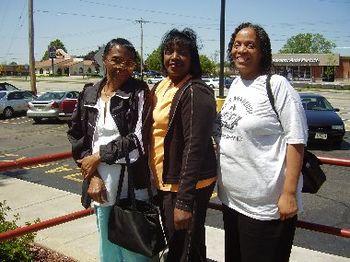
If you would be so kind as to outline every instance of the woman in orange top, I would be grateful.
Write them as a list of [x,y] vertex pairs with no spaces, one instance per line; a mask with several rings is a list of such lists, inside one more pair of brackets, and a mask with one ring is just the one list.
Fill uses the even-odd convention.
[[205,232],[204,226],[208,202],[215,186],[216,176],[216,160],[211,137],[213,123],[216,115],[215,99],[212,90],[201,79],[201,70],[195,32],[190,29],[179,30],[173,29],[164,36],[161,45],[162,71],[167,77],[155,86],[152,91],[153,97],[153,117],[151,121],[150,163],[155,185],[158,190],[161,211],[169,246],[167,261],[206,261]]

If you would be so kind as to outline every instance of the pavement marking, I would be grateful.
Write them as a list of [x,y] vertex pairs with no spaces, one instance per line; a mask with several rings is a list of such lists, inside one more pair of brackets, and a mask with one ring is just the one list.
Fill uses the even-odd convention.
[[41,164],[35,165],[24,167],[23,168],[23,169],[28,170],[39,168],[47,167],[53,164],[58,164],[56,163],[49,163],[45,164]]
[[63,172],[72,171],[73,169],[74,168],[70,168],[69,165],[66,164],[66,165],[61,166],[45,171],[45,173],[49,173],[50,174],[55,173],[59,173]]
[[[0,123],[7,124],[15,125],[19,124],[23,124],[28,122],[32,120],[29,119],[25,116],[21,117],[19,117],[3,120],[0,121]],[[17,122],[20,121],[22,122]]]
[[20,155],[10,153],[6,153],[5,155],[4,153],[4,156],[9,157],[16,157]]
[[83,182],[83,179],[81,178],[82,176],[80,172],[78,173],[76,173],[64,176],[63,178],[77,182]]

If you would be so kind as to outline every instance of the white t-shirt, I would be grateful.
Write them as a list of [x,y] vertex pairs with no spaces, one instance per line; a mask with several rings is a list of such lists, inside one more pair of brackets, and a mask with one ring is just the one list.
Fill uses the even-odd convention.
[[[307,125],[304,111],[298,94],[284,77],[277,75],[273,75],[270,80],[272,92],[275,99],[275,106],[283,127],[282,128],[268,98],[266,87],[266,75],[258,77],[254,80],[243,80],[239,77],[233,81],[221,111],[218,115],[218,121],[214,132],[219,146],[219,168],[218,191],[220,200],[226,205],[249,217],[260,220],[280,219],[277,203],[283,187],[285,172],[285,163],[287,144],[307,144]],[[301,197],[302,179],[299,179],[297,198],[299,210],[301,210]]]
[[[99,110],[96,127],[94,134],[93,141],[93,153],[99,152],[100,145],[104,145],[115,139],[117,139],[120,135],[119,131],[114,121],[110,112],[110,100],[106,103],[100,98],[95,106]],[[117,192],[121,169],[120,163],[125,163],[125,158],[116,160],[116,164],[110,165],[106,163],[102,162],[98,165],[97,170],[99,173],[105,184],[107,193],[107,202],[101,204],[97,202],[93,202],[94,205],[105,206],[109,206],[114,204],[116,199]],[[125,171],[123,185],[121,194],[121,198],[127,198],[127,183],[128,179],[127,168]],[[135,195],[137,199],[147,199],[148,195],[147,190],[141,189],[143,190],[135,190]],[[130,162],[135,162],[139,155],[137,150],[133,150],[130,154]],[[141,132],[141,125],[137,124],[135,131],[136,136],[138,137],[142,146]],[[141,114],[139,114],[139,118],[138,124],[141,121]],[[107,114],[104,117],[104,112]],[[142,109],[142,104],[140,108]]]

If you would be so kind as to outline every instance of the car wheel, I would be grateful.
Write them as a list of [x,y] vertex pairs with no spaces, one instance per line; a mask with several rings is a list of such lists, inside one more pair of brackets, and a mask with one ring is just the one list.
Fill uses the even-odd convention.
[[37,117],[32,119],[34,120],[33,121],[36,123],[40,123],[42,119]]
[[7,118],[11,118],[13,116],[14,112],[14,110],[10,107],[6,107],[3,112],[4,117]]

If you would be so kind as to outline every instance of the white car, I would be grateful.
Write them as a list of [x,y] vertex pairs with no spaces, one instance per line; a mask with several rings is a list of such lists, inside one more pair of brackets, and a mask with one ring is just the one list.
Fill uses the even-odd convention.
[[162,76],[153,76],[155,77],[148,78],[147,81],[148,84],[153,84],[157,83],[165,78]]
[[219,88],[219,78],[202,78],[203,81],[210,87],[214,89],[215,88]]
[[2,115],[6,118],[10,118],[16,113],[22,112],[26,112],[28,108],[28,102],[32,101],[37,97],[34,95],[29,91],[26,91],[16,90],[14,91],[0,91],[0,115]]

